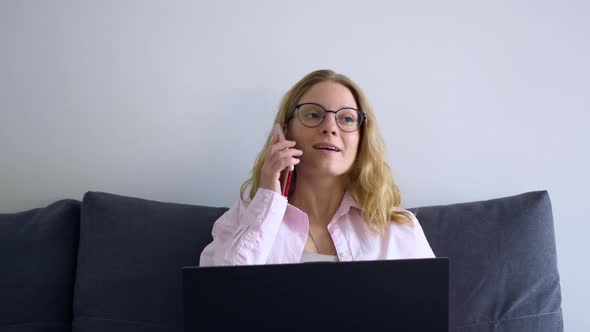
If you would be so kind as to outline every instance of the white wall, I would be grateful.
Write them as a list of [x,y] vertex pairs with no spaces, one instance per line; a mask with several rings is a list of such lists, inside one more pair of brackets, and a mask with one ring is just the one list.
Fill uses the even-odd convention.
[[566,331],[589,331],[590,323],[587,313],[590,290],[586,255],[590,250],[587,212],[590,160],[588,151],[590,98],[590,3],[586,1],[323,1],[101,1],[58,1],[0,0],[0,212],[13,212],[43,206],[63,197],[81,199],[85,191],[95,190],[159,200],[228,207],[237,198],[240,184],[245,179],[270,127],[281,95],[306,73],[319,68],[331,68],[350,76],[364,88],[374,106],[406,207],[480,200],[547,188],[553,202]]

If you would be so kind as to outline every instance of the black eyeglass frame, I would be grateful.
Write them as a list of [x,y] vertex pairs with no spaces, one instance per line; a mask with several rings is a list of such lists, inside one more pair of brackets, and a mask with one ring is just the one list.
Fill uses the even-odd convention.
[[[337,110],[327,110],[321,105],[317,103],[302,103],[294,106],[289,116],[286,121],[287,124],[294,116],[295,112],[301,107],[305,105],[312,105],[319,106],[326,113],[334,113],[337,125],[342,131],[347,132],[353,132],[357,130],[367,121],[367,117],[366,113],[354,108],[350,107],[344,107]],[[337,114],[340,110],[353,110],[359,113],[360,117],[360,122],[354,130],[350,131],[343,129],[337,119]],[[325,113],[319,124],[314,126],[309,126],[305,124],[297,117],[299,122],[306,127],[310,128],[314,128],[321,125],[324,121],[325,117]]]

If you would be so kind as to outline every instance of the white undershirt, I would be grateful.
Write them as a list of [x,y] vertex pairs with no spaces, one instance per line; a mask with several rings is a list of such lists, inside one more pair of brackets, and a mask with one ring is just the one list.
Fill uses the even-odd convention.
[[338,256],[334,255],[328,255],[304,251],[300,261],[300,263],[311,262],[318,262],[322,261],[333,262],[339,262]]

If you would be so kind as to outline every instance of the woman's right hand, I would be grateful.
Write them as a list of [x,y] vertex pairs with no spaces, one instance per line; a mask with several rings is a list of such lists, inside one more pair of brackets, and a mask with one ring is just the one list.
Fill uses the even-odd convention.
[[292,165],[297,165],[301,160],[294,157],[299,157],[303,154],[302,150],[292,148],[296,145],[296,142],[288,140],[280,141],[278,133],[274,132],[271,138],[271,142],[265,152],[264,157],[264,162],[261,171],[260,183],[259,187],[271,190],[281,194],[281,186],[280,182],[281,172]]

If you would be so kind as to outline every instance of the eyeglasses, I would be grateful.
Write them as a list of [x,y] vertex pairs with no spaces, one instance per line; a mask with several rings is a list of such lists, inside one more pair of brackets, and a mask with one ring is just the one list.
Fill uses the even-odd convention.
[[304,126],[312,128],[321,125],[325,118],[327,113],[334,113],[337,125],[342,130],[346,132],[352,132],[358,129],[366,119],[367,117],[366,113],[365,113],[353,108],[342,108],[335,111],[327,110],[320,105],[315,103],[302,103],[295,106],[286,122],[290,121],[294,116],[295,112],[298,111],[298,119]]

